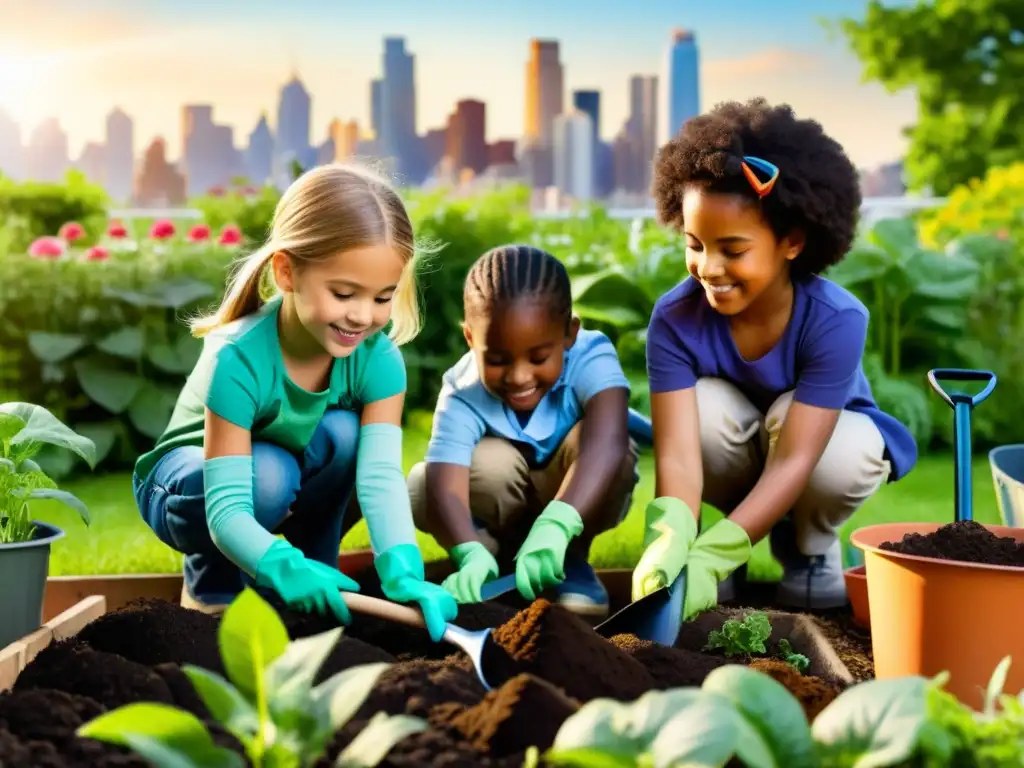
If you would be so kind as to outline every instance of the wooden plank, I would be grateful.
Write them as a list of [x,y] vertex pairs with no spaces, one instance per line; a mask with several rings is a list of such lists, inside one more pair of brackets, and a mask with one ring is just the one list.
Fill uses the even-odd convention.
[[0,691],[10,689],[25,665],[24,656],[25,647],[19,640],[0,650]]

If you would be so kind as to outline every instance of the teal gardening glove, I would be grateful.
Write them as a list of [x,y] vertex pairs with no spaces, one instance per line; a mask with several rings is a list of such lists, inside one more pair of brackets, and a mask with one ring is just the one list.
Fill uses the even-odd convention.
[[700,535],[690,550],[687,568],[686,593],[684,603],[683,620],[687,621],[695,615],[716,606],[718,601],[718,584],[739,567],[748,562],[753,548],[747,534],[740,526],[725,518]]
[[460,603],[474,603],[482,601],[481,589],[484,584],[497,576],[499,572],[499,567],[495,559],[480,541],[469,541],[458,544],[451,550],[450,555],[458,570],[446,578],[442,585]]
[[582,532],[583,524],[579,513],[570,505],[559,500],[554,500],[548,504],[532,526],[516,557],[516,586],[521,595],[531,601],[546,588],[559,584],[564,578],[564,558],[570,540]]
[[446,628],[446,624],[457,616],[458,605],[454,597],[441,586],[425,581],[423,558],[416,544],[400,544],[386,550],[375,558],[375,568],[381,580],[383,591],[388,599],[399,603],[414,602],[419,604],[428,633],[435,643],[441,640]]
[[632,600],[636,601],[674,582],[686,564],[692,546],[697,536],[697,521],[689,506],[678,498],[665,496],[652,500],[645,509],[645,529],[642,556],[632,574]]
[[315,611],[323,615],[329,608],[342,624],[348,624],[351,620],[351,615],[341,596],[340,590],[359,592],[359,585],[337,569],[305,557],[303,553],[285,540],[277,539],[267,550],[256,565],[255,582],[257,586],[274,590],[290,608],[308,612]]

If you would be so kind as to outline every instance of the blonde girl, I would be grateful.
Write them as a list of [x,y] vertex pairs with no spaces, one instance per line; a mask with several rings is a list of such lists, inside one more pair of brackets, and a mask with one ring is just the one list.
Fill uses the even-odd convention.
[[344,624],[351,619],[340,590],[358,591],[357,584],[337,570],[340,539],[360,515],[365,516],[383,590],[390,600],[418,603],[435,641],[456,613],[456,602],[442,587],[424,581],[424,565],[416,541],[402,466],[401,420],[407,376],[399,346],[415,337],[420,325],[416,288],[413,228],[401,199],[384,178],[356,165],[330,164],[306,172],[285,191],[276,208],[268,241],[240,263],[216,312],[192,322],[193,333],[204,339],[203,350],[179,397],[168,426],[153,449],[139,458],[134,473],[135,497],[143,518],[161,540],[184,555],[183,605],[217,613],[248,584],[277,594],[291,609],[332,613]]

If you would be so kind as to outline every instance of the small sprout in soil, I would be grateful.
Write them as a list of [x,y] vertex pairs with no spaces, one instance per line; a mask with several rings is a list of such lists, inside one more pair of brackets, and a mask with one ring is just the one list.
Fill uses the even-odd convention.
[[727,657],[763,654],[767,652],[765,641],[771,636],[772,628],[766,613],[756,611],[745,616],[743,620],[730,619],[724,622],[721,630],[713,630],[709,633],[708,641],[703,650],[722,650]]
[[[183,669],[212,716],[242,743],[254,768],[277,766],[311,766],[320,760],[331,738],[358,710],[389,663],[376,663],[353,666],[314,686],[316,675],[343,633],[341,627],[291,642],[282,620],[257,593],[247,588],[226,610],[217,632],[226,678],[200,667],[186,664]],[[218,766],[233,768],[244,765],[240,755],[216,744],[201,720],[187,712],[161,703],[132,703],[96,717],[77,729],[77,735],[128,747],[160,768]],[[335,766],[375,766],[401,739],[427,729],[425,720],[407,715],[391,716],[378,712],[335,761]]]
[[783,638],[779,641],[778,648],[780,657],[786,662],[794,667],[802,674],[806,672],[810,665],[810,661],[808,657],[795,651],[787,638]]

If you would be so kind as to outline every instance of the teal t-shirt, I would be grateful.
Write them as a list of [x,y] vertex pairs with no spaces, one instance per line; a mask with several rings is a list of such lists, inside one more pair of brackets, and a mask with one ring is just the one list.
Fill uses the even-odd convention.
[[174,448],[185,445],[202,445],[206,407],[226,420],[251,431],[253,441],[272,442],[300,456],[326,411],[331,408],[359,411],[362,405],[391,397],[406,390],[407,375],[400,349],[381,331],[362,342],[348,357],[335,359],[332,367],[328,388],[320,392],[311,392],[294,383],[288,376],[280,348],[277,325],[281,297],[275,297],[255,313],[217,329],[205,337],[202,353],[180,394],[168,425],[154,447],[137,460],[134,473],[144,480],[162,456]]

